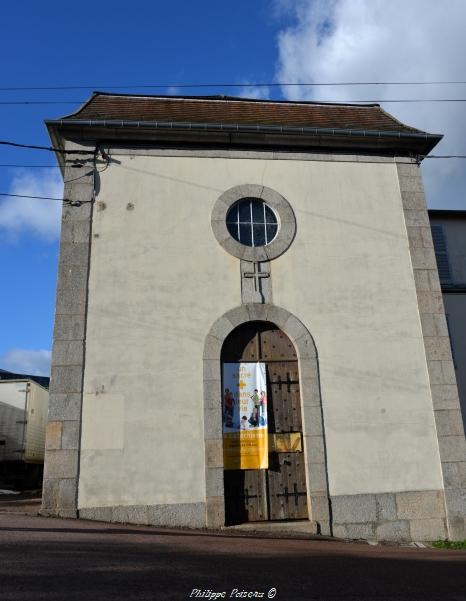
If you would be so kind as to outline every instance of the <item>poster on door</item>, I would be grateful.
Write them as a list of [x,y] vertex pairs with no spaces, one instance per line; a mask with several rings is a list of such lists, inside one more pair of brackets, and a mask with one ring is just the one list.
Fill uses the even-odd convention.
[[224,470],[268,469],[268,448],[266,368],[264,363],[223,363],[223,428]]

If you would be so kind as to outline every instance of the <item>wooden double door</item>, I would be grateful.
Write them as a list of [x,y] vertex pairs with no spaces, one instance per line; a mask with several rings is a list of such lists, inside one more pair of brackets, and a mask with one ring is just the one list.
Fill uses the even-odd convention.
[[267,387],[267,409],[269,440],[269,468],[261,470],[225,470],[224,475],[226,520],[227,525],[254,521],[308,519],[306,483],[302,433],[302,423],[298,365],[297,355],[290,339],[273,324],[266,322],[249,322],[235,329],[225,341],[222,351],[222,362],[262,362],[266,364]]

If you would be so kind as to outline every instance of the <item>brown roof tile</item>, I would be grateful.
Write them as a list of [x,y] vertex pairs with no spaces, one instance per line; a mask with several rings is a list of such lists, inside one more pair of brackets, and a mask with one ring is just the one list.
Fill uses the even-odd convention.
[[75,113],[63,119],[151,121],[182,122],[294,126],[417,133],[421,131],[401,123],[387,113],[378,105],[325,104],[319,103],[263,101],[250,100],[227,97],[176,97],[117,95],[96,92],[85,105]]

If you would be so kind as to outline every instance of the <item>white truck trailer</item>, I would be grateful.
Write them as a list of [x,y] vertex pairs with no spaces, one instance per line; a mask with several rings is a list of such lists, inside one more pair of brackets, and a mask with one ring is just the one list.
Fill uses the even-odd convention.
[[0,479],[5,482],[9,482],[24,488],[40,486],[43,470],[48,404],[49,394],[47,389],[30,379],[15,380],[0,380]]

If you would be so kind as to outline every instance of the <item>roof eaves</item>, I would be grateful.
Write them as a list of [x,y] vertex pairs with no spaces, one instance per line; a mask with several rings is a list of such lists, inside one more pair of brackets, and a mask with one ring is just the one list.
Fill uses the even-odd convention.
[[438,134],[432,134],[413,128],[405,127],[410,131],[394,130],[375,130],[360,128],[345,128],[283,125],[247,123],[200,122],[155,120],[150,121],[134,119],[73,119],[68,117],[52,120],[45,120],[46,126],[60,126],[75,125],[91,127],[113,127],[124,128],[133,127],[137,128],[192,129],[210,131],[214,130],[272,132],[277,133],[288,133],[317,135],[322,134],[331,135],[366,136],[384,138],[390,137],[399,138],[441,139],[444,135]]
[[423,130],[418,129],[411,126],[407,125],[399,120],[390,113],[387,112],[382,106],[378,105],[381,112],[386,116],[391,119],[399,125],[414,132],[425,134],[428,133]]
[[[69,114],[63,116],[59,119],[67,119],[76,116],[94,100],[97,96],[101,94],[100,92],[94,91],[93,91],[91,96],[73,112]],[[54,121],[52,120],[47,120],[44,122],[48,123],[50,121]]]
[[[441,135],[415,131],[392,131],[309,127],[277,126],[273,125],[191,122],[116,120],[73,119],[46,121],[49,132],[55,132],[59,137],[61,128],[79,129],[83,131],[87,129],[95,130],[104,129],[117,131],[128,130],[138,131],[139,133],[159,130],[164,131],[192,132],[188,135],[197,133],[201,136],[208,133],[219,132],[227,134],[252,134],[263,135],[274,134],[289,140],[299,135],[321,140],[317,146],[322,146],[322,140],[352,139],[361,141],[365,139],[364,146],[379,150],[381,144],[385,140],[392,151],[398,139],[404,150],[408,150],[407,145],[411,139],[411,152],[420,157],[424,157],[428,155],[438,142],[442,139]],[[374,144],[369,143],[370,139],[374,140]],[[332,141],[331,146],[335,147]]]

